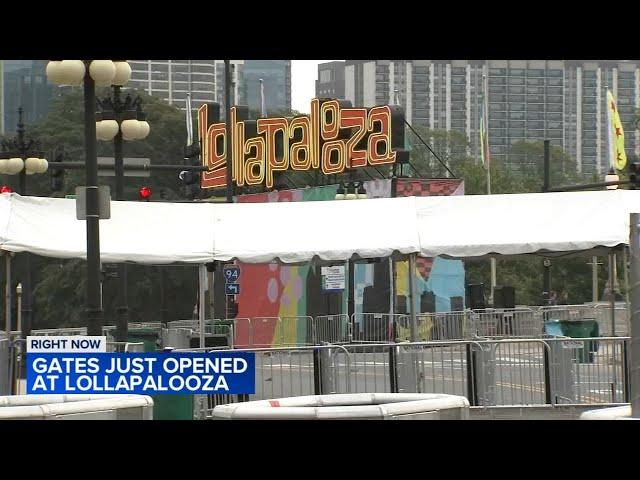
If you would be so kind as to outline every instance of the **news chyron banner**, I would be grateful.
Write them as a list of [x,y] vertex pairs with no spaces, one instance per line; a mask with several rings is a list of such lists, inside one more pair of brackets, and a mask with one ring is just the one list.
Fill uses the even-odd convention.
[[251,352],[220,351],[216,352],[183,352],[107,353],[106,337],[92,336],[28,336],[27,341],[27,394],[143,394],[148,395],[167,394],[255,394],[255,354]]

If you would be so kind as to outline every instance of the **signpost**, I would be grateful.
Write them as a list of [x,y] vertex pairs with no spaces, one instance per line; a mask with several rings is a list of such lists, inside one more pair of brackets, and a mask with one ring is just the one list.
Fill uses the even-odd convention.
[[240,284],[236,283],[239,279],[240,275],[240,267],[233,265],[223,267],[223,273],[225,280],[225,294],[228,296],[238,295],[240,292]]
[[322,288],[327,292],[339,292],[345,290],[345,269],[344,265],[338,265],[340,266],[321,267],[322,281]]
[[[123,158],[124,165],[130,168],[124,170],[124,176],[131,177],[150,177],[150,158]],[[98,157],[98,166],[109,166],[114,167],[113,169],[106,169],[102,168],[98,170],[98,176],[115,176],[115,157]],[[139,169],[134,169],[130,167],[139,167]]]

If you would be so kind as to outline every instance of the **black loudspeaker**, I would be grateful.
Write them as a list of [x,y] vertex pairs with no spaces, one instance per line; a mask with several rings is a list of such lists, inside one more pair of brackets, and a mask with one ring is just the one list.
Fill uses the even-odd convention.
[[455,297],[450,297],[451,311],[463,311],[464,309],[463,297],[461,296],[453,296]]
[[395,313],[398,314],[407,314],[408,312],[407,297],[405,296],[396,296],[395,299]]
[[364,288],[363,295],[363,313],[377,313],[384,314],[389,312],[388,296],[386,299],[380,294],[380,290],[373,286],[368,286]]
[[474,309],[481,309],[485,308],[484,288],[484,284],[480,283],[481,284],[467,284],[467,304],[469,308]]
[[436,303],[435,294],[432,292],[426,292],[421,295],[420,304],[420,313],[434,313],[436,310]]
[[515,308],[515,291],[514,287],[510,286],[496,286],[494,289],[494,308]]

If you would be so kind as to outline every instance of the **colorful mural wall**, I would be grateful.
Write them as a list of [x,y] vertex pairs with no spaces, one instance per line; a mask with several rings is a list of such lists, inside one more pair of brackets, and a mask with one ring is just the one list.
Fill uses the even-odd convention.
[[[307,322],[292,319],[298,317],[347,313],[347,291],[328,293],[322,290],[320,266],[285,266],[274,262],[266,265],[246,264],[239,263],[241,268],[240,293],[234,300],[237,306],[237,318],[252,318],[254,324],[252,340],[253,345],[292,344],[310,341],[311,332]],[[391,313],[392,301],[398,314],[406,310],[406,303],[408,280],[406,262],[395,262],[395,299],[390,289],[392,273],[389,261],[385,259],[379,261],[354,265],[355,313]],[[418,297],[415,302],[419,311],[431,308],[425,298],[434,298],[433,307],[436,311],[451,311],[451,297],[464,298],[464,269],[461,261],[418,258],[416,272]],[[238,196],[236,201],[242,203],[334,200],[337,185],[326,186]],[[465,193],[462,181],[453,179],[430,180],[397,179],[396,196],[457,195]],[[392,196],[392,180],[374,180],[364,184],[369,198],[387,198]],[[216,292],[216,305],[225,305],[224,280],[217,271]],[[239,343],[248,341],[249,329],[239,320],[237,332]],[[229,317],[229,308],[219,309],[215,311],[216,318]],[[284,320],[279,323],[274,320],[277,316]],[[349,284],[346,277],[345,288]]]

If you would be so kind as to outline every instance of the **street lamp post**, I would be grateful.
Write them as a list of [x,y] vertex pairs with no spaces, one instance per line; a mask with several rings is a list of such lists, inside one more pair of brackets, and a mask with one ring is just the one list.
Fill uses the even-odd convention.
[[[142,110],[142,102],[139,96],[134,101],[129,94],[123,101],[121,95],[121,84],[129,80],[130,70],[129,74],[118,79],[118,84],[112,85],[113,97],[108,97],[97,101],[100,110],[96,115],[96,133],[97,139],[105,141],[114,140],[115,200],[120,201],[124,200],[124,173],[123,140],[134,140],[146,138],[150,129],[145,114]],[[117,267],[118,288],[116,312],[116,341],[127,342],[129,316],[127,290],[127,263],[119,263]]]
[[[107,60],[54,60],[47,64],[46,71],[48,79],[54,84],[65,85],[84,86],[84,109],[86,180],[87,264],[87,335],[102,335],[102,328],[104,320],[102,301],[101,268],[99,233],[99,218],[98,169],[96,151],[96,124],[95,111],[96,104],[95,87],[120,84],[119,79],[130,74],[131,69],[127,62]],[[123,134],[128,135],[123,124]]]
[[[19,107],[18,112],[17,136],[12,139],[3,140],[0,145],[0,173],[12,175],[19,175],[18,182],[18,193],[23,196],[27,195],[26,177],[33,174],[46,172],[48,168],[48,162],[44,158],[38,141],[27,137],[23,120],[23,109]],[[22,264],[19,270],[19,281],[22,285],[22,300],[19,312],[22,319],[22,339],[30,334],[32,326],[31,285],[30,253],[26,252],[21,253]]]

